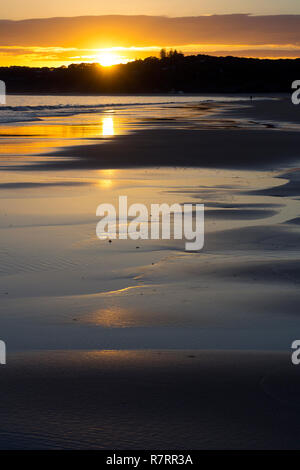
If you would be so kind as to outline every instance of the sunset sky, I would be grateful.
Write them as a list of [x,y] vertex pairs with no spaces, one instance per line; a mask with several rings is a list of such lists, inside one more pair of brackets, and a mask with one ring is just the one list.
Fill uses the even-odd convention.
[[98,62],[105,66],[158,54],[162,47],[179,49],[186,54],[203,53],[218,55],[234,55],[252,57],[300,57],[300,0],[294,0],[207,0],[127,0],[113,0],[109,2],[99,2],[99,0],[53,0],[49,2],[41,2],[37,0],[11,0],[1,5],[0,33],[0,65],[57,66],[83,62]]

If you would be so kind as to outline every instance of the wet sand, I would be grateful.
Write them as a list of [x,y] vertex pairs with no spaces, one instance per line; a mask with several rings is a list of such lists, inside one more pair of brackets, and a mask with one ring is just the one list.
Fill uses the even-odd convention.
[[285,132],[251,131],[247,132],[238,130],[212,131],[205,130],[197,132],[193,130],[164,129],[162,130],[145,130],[128,136],[121,136],[112,142],[85,146],[74,147],[54,153],[55,161],[48,160],[46,164],[33,164],[30,169],[47,169],[58,170],[87,168],[91,169],[147,167],[167,166],[186,167],[225,168],[240,168],[244,169],[255,168],[273,169],[281,164],[294,164],[298,158],[299,135],[295,132]]
[[65,147],[43,155],[51,157],[46,160],[33,162],[27,167],[21,166],[20,169],[37,170],[98,169],[164,167],[190,167],[248,169],[270,169],[283,168],[287,165],[296,164],[299,160],[299,134],[300,126],[299,109],[286,99],[255,101],[251,104],[242,102],[234,105],[208,104],[190,107],[190,120],[185,116],[177,116],[173,119],[156,117],[145,120],[148,126],[115,136],[113,140],[94,137],[91,136],[87,146],[83,141],[78,145]]
[[[298,395],[300,368],[291,365],[291,342],[300,335],[299,300],[299,229],[300,207],[299,132],[296,111],[286,100],[224,105],[215,104],[133,111],[123,111],[90,117],[86,116],[4,127],[2,137],[1,171],[0,266],[1,338],[8,342],[8,364],[0,368],[1,427],[0,448],[211,449],[298,449]],[[204,249],[198,253],[187,253],[181,240],[99,241],[96,236],[96,208],[101,202],[116,203],[119,194],[127,194],[130,202],[155,203],[204,203],[206,207]],[[112,135],[104,135],[108,123]]]
[[299,407],[300,377],[296,367],[291,365],[288,354],[272,352],[222,351],[215,352],[187,350],[183,352],[169,351],[121,351],[45,352],[17,354],[9,357],[10,366],[1,371],[0,404],[1,416],[0,449],[151,449],[294,449],[299,447]]

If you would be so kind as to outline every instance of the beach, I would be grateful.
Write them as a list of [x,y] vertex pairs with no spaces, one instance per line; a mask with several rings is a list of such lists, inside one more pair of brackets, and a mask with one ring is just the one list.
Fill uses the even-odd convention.
[[233,351],[120,351],[46,352],[16,354],[2,375],[1,392],[1,447],[8,449],[105,449],[132,450],[155,449],[159,450],[214,449],[285,449],[298,448],[300,379],[295,367],[290,364],[288,354],[275,352]]
[[[32,97],[14,96],[0,115],[0,214],[0,305],[0,336],[7,346],[7,364],[0,367],[0,449],[13,449],[299,449],[298,430],[300,371],[291,361],[291,343],[300,336],[299,306],[300,164],[300,111],[287,96],[261,96],[251,102],[247,96],[201,96],[105,97]],[[205,204],[205,241],[200,252],[185,252],[184,240],[100,240],[96,237],[96,209],[100,203],[117,204],[119,195],[126,195],[130,203]]]

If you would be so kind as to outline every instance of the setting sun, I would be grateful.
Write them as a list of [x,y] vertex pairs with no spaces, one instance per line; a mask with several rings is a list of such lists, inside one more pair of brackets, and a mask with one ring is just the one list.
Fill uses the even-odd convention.
[[119,64],[122,62],[122,58],[119,56],[115,54],[108,52],[104,52],[96,56],[97,63],[98,61],[101,66],[110,66],[114,65]]

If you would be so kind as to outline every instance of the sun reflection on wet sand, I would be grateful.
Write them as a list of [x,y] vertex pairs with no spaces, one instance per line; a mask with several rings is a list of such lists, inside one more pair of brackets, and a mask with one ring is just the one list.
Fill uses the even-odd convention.
[[110,169],[104,169],[106,170],[101,170],[98,172],[100,176],[100,178],[97,182],[97,186],[101,188],[102,189],[107,189],[112,187],[114,183],[114,175],[115,177],[116,170]]
[[99,326],[110,327],[126,327],[135,325],[137,316],[137,312],[133,309],[129,309],[118,306],[112,306],[107,308],[102,309],[92,312],[85,320],[85,322],[94,324]]
[[115,132],[114,131],[114,122],[113,117],[105,117],[103,118],[102,119],[102,135],[105,136],[114,136]]
[[84,143],[87,144],[89,139],[115,136],[119,131],[119,121],[111,117],[87,116],[77,116],[59,117],[44,117],[42,121],[26,123],[2,124],[0,131],[0,140],[1,142],[0,155],[31,155],[48,152],[53,150],[67,146],[76,146]]
[[98,181],[97,186],[101,188],[102,189],[109,188],[113,185],[113,181],[110,179],[101,179],[103,180],[99,180],[99,183]]

